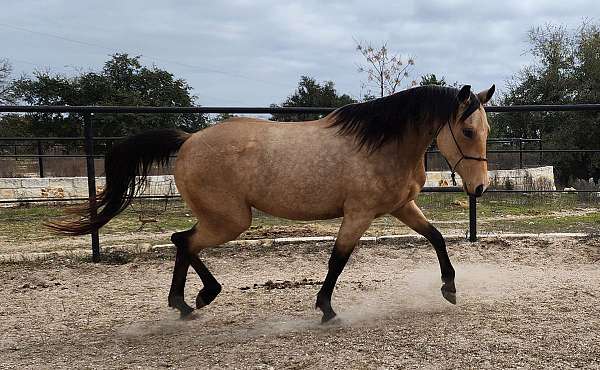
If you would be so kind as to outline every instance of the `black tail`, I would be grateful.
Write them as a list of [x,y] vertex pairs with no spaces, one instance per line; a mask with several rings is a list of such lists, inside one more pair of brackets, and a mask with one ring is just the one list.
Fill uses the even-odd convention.
[[143,132],[137,135],[131,136],[114,146],[105,158],[105,168],[106,184],[104,189],[96,198],[96,205],[97,215],[92,217],[90,205],[74,209],[69,212],[79,215],[79,219],[71,221],[53,221],[45,224],[49,227],[60,232],[72,235],[79,235],[88,234],[100,228],[125,209],[131,202],[137,191],[145,185],[145,181],[153,163],[166,164],[172,154],[176,153],[185,141],[189,138],[190,134],[174,129],[161,129]]

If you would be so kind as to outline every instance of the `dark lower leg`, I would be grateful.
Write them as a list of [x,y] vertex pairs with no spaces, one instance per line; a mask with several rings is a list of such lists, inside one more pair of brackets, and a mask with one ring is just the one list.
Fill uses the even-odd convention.
[[338,278],[345,266],[349,258],[351,251],[345,255],[339,252],[338,248],[334,246],[328,265],[328,272],[325,280],[318,294],[317,295],[316,308],[320,308],[323,313],[322,324],[330,320],[337,315],[331,306],[331,297]]
[[199,308],[203,307],[211,303],[221,291],[221,286],[209,270],[201,260],[195,255],[189,257],[191,265],[199,276],[204,286],[200,291],[197,296],[196,301],[196,307]]
[[171,286],[168,298],[169,307],[175,308],[179,310],[182,318],[187,316],[194,310],[184,301],[184,293],[187,273],[190,263],[188,256],[184,248],[177,246],[174,269]]
[[[196,302],[196,307],[200,308],[212,302],[221,291],[220,285],[208,269],[195,253],[190,255],[188,245],[189,239],[194,232],[196,225],[191,229],[184,232],[179,232],[172,235],[171,240],[177,247],[176,264],[176,268],[174,272],[171,296],[177,297],[180,292],[181,300],[185,306],[191,310],[193,309],[183,301],[183,294],[187,269],[191,265],[199,276],[204,286],[197,295]],[[185,272],[180,276],[177,274],[178,270],[178,258],[181,258],[181,268],[185,268]],[[183,281],[176,280],[176,277]]]
[[436,228],[429,224],[430,227],[428,231],[424,236],[431,242],[436,252],[440,266],[443,284],[441,288],[442,294],[448,301],[454,304],[456,303],[456,290],[454,281],[455,275],[455,271],[450,261],[444,239],[440,232]]

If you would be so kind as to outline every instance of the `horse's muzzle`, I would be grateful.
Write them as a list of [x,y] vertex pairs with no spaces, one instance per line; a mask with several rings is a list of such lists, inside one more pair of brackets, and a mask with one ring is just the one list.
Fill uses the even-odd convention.
[[483,194],[485,190],[483,185],[480,185],[475,189],[475,193],[473,194],[475,197],[479,197]]

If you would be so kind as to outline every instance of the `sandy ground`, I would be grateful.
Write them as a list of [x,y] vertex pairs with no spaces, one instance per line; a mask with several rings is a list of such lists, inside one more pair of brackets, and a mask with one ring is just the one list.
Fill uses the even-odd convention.
[[[59,261],[40,263],[0,265],[0,368],[260,368],[464,368],[562,368],[573,367],[600,368],[600,236],[580,239],[531,239],[491,240],[477,243],[451,242],[449,247],[457,272],[458,305],[452,306],[439,295],[439,271],[433,250],[423,242],[361,246],[354,254],[335,291],[333,303],[342,320],[334,325],[319,326],[320,314],[313,309],[316,292],[325,273],[330,243],[219,248],[203,253],[203,257],[225,288],[213,304],[197,312],[195,321],[179,321],[176,314],[165,306],[173,261],[139,260],[120,265]],[[191,304],[201,283],[190,271],[187,295]]]

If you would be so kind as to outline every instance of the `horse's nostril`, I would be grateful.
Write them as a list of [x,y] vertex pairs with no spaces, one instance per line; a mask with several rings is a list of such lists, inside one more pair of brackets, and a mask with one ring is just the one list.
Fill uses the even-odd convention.
[[483,193],[484,192],[484,188],[483,185],[479,185],[475,190],[475,195],[476,197],[480,197]]

